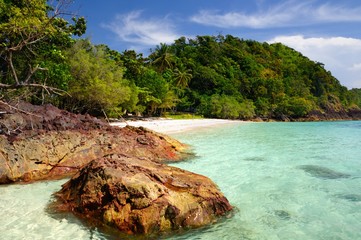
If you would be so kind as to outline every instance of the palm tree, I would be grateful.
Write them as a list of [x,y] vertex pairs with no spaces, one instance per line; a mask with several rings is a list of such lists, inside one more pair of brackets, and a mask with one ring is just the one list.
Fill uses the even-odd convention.
[[161,43],[160,46],[157,46],[154,53],[151,55],[154,55],[149,57],[154,58],[154,60],[152,63],[152,65],[154,65],[158,68],[159,72],[163,72],[164,70],[168,68],[172,68],[174,60],[174,56],[170,51],[170,49],[168,45],[163,43]]
[[189,83],[193,76],[192,77],[191,71],[190,69],[186,69],[183,67],[181,67],[181,69],[176,68],[173,72],[175,84],[177,88],[178,87],[182,89],[187,88]]

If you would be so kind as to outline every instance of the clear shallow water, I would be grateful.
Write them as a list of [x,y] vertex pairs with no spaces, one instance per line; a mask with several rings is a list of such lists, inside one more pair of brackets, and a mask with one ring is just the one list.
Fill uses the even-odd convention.
[[52,193],[60,190],[61,186],[66,180],[41,182],[30,184],[26,184],[6,185],[0,186],[0,239],[4,240],[57,239],[100,239],[97,235],[101,236],[96,230],[87,228],[78,220],[71,216],[59,217],[49,213],[47,206],[52,198]]
[[[172,165],[211,177],[236,209],[233,217],[207,228],[195,230],[180,236],[172,236],[171,239],[315,239],[361,239],[361,122],[322,122],[320,123],[243,123],[211,129],[174,135],[178,139],[193,146],[198,156],[196,159]],[[63,181],[43,182],[27,185],[0,186],[0,239],[111,239],[95,229],[90,229],[69,216],[55,217],[48,213],[46,208],[52,193],[60,189]]]
[[215,181],[237,211],[234,217],[220,224],[207,229],[200,233],[193,232],[178,239],[190,239],[361,239],[361,122],[322,122],[320,123],[252,123],[215,130],[201,135],[197,134],[179,135],[179,139],[196,147],[196,152],[200,157],[192,161],[176,164],[176,166],[208,176]]

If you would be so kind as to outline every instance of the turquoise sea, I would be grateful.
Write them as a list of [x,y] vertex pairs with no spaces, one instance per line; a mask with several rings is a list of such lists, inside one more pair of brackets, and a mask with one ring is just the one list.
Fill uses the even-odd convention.
[[[193,230],[181,235],[166,237],[170,239],[301,239],[351,239],[361,239],[361,122],[357,121],[336,122],[284,123],[254,123],[248,122],[189,132],[174,134],[176,138],[192,146],[198,157],[194,159],[172,165],[208,176],[215,182],[236,209],[232,217],[224,219],[219,223],[202,229]],[[20,185],[0,186],[0,239],[117,239],[92,228],[87,227],[76,219],[68,216],[55,217],[46,209],[51,197],[51,193],[59,189],[66,180],[43,182],[28,185]]]

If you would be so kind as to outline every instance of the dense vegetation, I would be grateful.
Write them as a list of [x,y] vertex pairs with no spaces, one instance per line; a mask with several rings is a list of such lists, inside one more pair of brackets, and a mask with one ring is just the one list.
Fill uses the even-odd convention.
[[87,39],[75,39],[71,36],[81,36],[85,31],[86,22],[84,18],[65,19],[63,14],[68,0],[57,0],[54,6],[45,0],[20,0],[16,1],[0,0],[0,99],[9,101],[19,98],[36,103],[50,103],[75,112],[101,114],[118,117],[127,113],[142,115],[160,115],[167,111],[196,113],[208,117],[239,119],[247,119],[259,117],[280,119],[286,117],[297,118],[307,116],[309,112],[346,111],[353,109],[359,109],[361,105],[361,89],[349,90],[345,87],[325,69],[322,63],[312,61],[298,52],[279,43],[272,44],[240,39],[233,36],[198,36],[193,39],[180,38],[170,45],[161,44],[154,49],[148,57],[130,50],[120,53],[110,49],[105,45],[94,45]]

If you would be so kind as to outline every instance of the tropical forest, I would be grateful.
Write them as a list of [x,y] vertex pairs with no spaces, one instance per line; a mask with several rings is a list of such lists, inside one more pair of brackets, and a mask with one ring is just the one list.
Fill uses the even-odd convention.
[[105,116],[111,118],[117,118],[129,115],[136,116],[160,116],[184,113],[211,118],[238,119],[303,119],[313,113],[321,114],[359,111],[361,106],[361,90],[345,88],[321,62],[315,62],[295,50],[280,43],[271,44],[237,37],[229,35],[182,37],[170,44],[160,43],[146,54],[131,49],[119,52],[103,44],[95,45],[89,39],[80,37],[86,32],[86,19],[82,17],[71,17],[67,12],[67,1],[59,1],[54,7],[43,0],[14,1],[0,0],[0,98],[1,102],[27,101],[33,104],[50,104],[75,113],[88,113],[95,116]]

